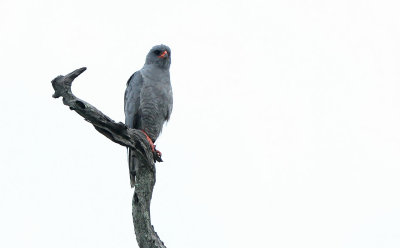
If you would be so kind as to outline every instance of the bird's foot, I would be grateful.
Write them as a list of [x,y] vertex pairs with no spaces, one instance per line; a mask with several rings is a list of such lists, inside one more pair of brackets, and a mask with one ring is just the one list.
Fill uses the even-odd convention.
[[161,159],[162,154],[159,150],[155,149],[155,145],[154,147],[153,153],[154,155],[154,160],[159,162],[163,162],[162,157]]
[[162,155],[162,153],[158,150],[156,148],[154,152],[158,155],[157,156],[161,157]]
[[163,162],[162,157],[161,159],[162,153],[160,151],[155,149],[155,146],[152,140],[151,139],[144,130],[140,130],[145,134],[147,140],[149,143],[152,150],[154,156],[154,160],[159,162]]

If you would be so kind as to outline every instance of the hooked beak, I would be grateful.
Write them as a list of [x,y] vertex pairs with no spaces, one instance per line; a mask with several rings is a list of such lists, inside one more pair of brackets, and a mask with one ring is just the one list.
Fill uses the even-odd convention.
[[157,57],[161,58],[165,58],[168,53],[166,50],[162,53],[162,54]]

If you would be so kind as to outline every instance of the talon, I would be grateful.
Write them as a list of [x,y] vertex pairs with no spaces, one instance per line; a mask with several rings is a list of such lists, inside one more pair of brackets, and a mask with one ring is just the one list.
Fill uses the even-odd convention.
[[155,155],[154,160],[159,162],[163,162],[162,157],[161,159],[162,154],[159,150],[155,150]]

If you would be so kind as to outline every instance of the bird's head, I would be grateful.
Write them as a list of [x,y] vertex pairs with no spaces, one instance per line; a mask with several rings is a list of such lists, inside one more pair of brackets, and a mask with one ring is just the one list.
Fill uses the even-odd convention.
[[161,44],[162,45],[157,45],[151,48],[151,49],[147,55],[145,64],[155,64],[162,68],[169,69],[171,62],[171,51],[169,47],[165,45]]

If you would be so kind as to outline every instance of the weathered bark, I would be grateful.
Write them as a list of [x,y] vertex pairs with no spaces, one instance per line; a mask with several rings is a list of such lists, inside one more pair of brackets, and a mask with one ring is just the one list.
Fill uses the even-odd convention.
[[65,76],[59,76],[52,80],[52,84],[55,91],[53,98],[63,97],[63,103],[83,117],[94,126],[96,130],[114,142],[126,147],[132,148],[135,156],[139,159],[140,163],[139,169],[136,176],[135,190],[132,202],[132,212],[135,232],[137,241],[140,248],[165,248],[165,246],[158,236],[151,224],[150,213],[150,205],[152,194],[156,179],[155,162],[162,159],[153,153],[144,135],[141,131],[135,129],[131,129],[121,122],[117,123],[88,103],[74,96],[71,90],[73,80],[87,69],[83,67],[72,72]]

